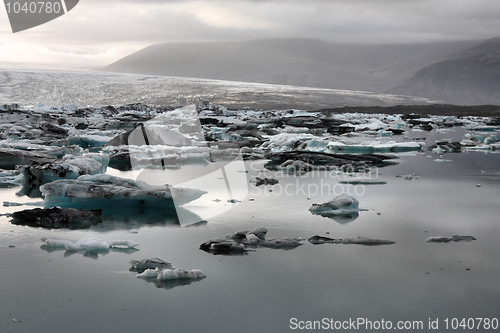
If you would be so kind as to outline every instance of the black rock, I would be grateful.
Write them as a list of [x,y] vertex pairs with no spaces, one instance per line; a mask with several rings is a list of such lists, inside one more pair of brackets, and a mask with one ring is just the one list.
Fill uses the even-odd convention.
[[78,229],[87,229],[101,222],[101,218],[102,210],[89,210],[69,208],[66,209],[56,208],[45,209],[37,208],[35,209],[19,211],[12,214],[11,224],[30,226],[33,227],[40,227],[50,229],[59,229],[63,228],[75,230]]

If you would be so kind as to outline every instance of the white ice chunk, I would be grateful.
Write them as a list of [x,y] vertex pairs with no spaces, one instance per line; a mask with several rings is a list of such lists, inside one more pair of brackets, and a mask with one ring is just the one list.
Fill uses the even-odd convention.
[[175,269],[157,269],[158,274],[157,279],[160,280],[167,280],[190,279],[198,279],[205,278],[206,276],[202,271],[198,269],[186,270],[174,268]]
[[72,252],[82,251],[89,252],[97,252],[106,251],[113,247],[117,245],[122,245],[130,249],[135,249],[139,244],[135,242],[126,240],[114,241],[109,242],[105,241],[95,238],[84,238],[79,240],[60,238],[44,238],[40,239],[45,243],[45,248],[53,250],[58,249],[65,249]]
[[156,269],[152,269],[148,268],[149,269],[143,270],[145,271],[137,275],[136,276],[140,278],[144,278],[148,279],[153,278],[157,278],[158,274],[157,270]]

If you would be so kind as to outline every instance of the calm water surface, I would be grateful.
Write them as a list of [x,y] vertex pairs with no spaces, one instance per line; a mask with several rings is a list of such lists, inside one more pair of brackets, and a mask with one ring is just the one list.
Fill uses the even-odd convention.
[[[301,177],[280,177],[278,185],[258,188],[251,184],[248,198],[233,209],[202,224],[181,228],[174,223],[146,224],[133,215],[104,223],[90,230],[80,231],[48,230],[11,225],[6,217],[0,217],[0,315],[2,330],[16,332],[134,332],[152,329],[173,332],[290,332],[290,320],[353,319],[423,321],[426,332],[429,319],[439,319],[441,332],[446,318],[500,318],[499,256],[500,217],[500,154],[470,152],[444,156],[451,162],[435,162],[436,155],[426,152],[399,157],[398,164],[372,170],[372,176],[388,182],[384,185],[354,186],[337,184],[343,176],[322,173]],[[261,248],[244,256],[214,256],[198,249],[200,244],[212,238],[241,230],[252,230],[261,226],[269,228],[268,237],[310,237],[317,234],[336,238],[362,236],[394,240],[397,244],[374,247],[335,244],[313,245],[307,242],[295,249],[286,251]],[[128,271],[130,260],[156,256],[170,261],[178,268],[200,268],[208,278],[187,285],[167,284],[160,286],[135,277],[135,273]],[[80,254],[67,255],[62,251],[48,252],[40,248],[42,237],[129,239],[141,244],[137,252],[112,251],[97,258]],[[362,210],[357,219],[348,223],[313,215],[308,210],[312,204],[330,200],[339,189],[357,194]],[[428,236],[450,235],[473,235],[478,241],[442,244],[425,242]],[[249,181],[264,173],[264,161],[246,162]],[[14,195],[20,189],[0,189],[2,201],[40,201]],[[302,195],[301,186],[322,189]],[[2,214],[25,207],[2,207]],[[419,175],[410,181],[396,175]],[[287,184],[298,193],[283,192]],[[265,171],[265,176],[273,176],[273,172]]]

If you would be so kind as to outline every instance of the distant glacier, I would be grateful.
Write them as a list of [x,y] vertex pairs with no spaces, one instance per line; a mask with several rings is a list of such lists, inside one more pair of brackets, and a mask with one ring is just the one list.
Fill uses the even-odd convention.
[[215,80],[173,77],[87,71],[7,70],[3,68],[0,72],[0,104],[17,103],[21,105],[76,105],[80,107],[92,106],[121,105],[132,103],[140,103],[152,105],[177,106],[192,104],[199,104],[205,101],[233,108],[249,107],[255,109],[291,109],[316,110],[322,108],[349,106],[383,106],[429,104],[434,102],[424,98],[356,91],[315,88]]

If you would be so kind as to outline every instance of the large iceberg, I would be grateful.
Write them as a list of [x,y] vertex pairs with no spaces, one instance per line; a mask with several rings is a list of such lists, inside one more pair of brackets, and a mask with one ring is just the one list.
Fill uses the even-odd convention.
[[155,186],[129,179],[121,178],[105,174],[85,175],[78,177],[78,179],[68,179],[60,180],[45,184],[40,187],[41,192],[44,197],[44,207],[64,207],[95,209],[118,208],[125,207],[154,208],[165,209],[174,208],[173,198],[175,198],[178,206],[200,198],[205,192],[197,189],[179,188],[166,185],[162,186]]
[[109,157],[101,154],[90,153],[82,156],[78,156],[66,155],[60,160],[49,163],[25,166],[21,166],[19,169],[23,176],[25,181],[38,184],[45,184],[60,179],[75,179],[84,174],[98,174],[105,173],[109,162]]

